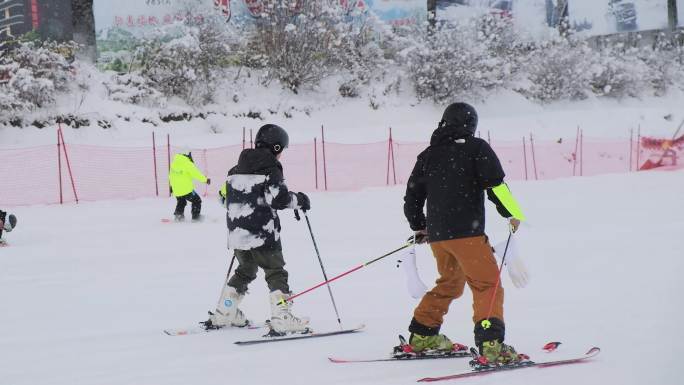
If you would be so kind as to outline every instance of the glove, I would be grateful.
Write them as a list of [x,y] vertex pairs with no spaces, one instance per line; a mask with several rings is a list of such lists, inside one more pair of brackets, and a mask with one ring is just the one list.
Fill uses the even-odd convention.
[[511,217],[509,218],[509,222],[510,228],[512,233],[515,233],[518,229],[521,223],[521,221],[513,217]]
[[302,192],[298,192],[297,194],[296,192],[297,201],[299,209],[303,210],[304,211],[309,211],[311,207],[310,202],[310,200],[308,196]]
[[223,207],[226,207],[226,198],[222,195],[219,193],[218,199],[220,203]]
[[211,183],[211,179],[209,178],[207,178],[206,183],[208,185],[212,184]]
[[5,228],[3,229],[7,232],[11,232],[16,226],[16,217],[12,214],[10,214],[5,222],[0,221],[1,226]]
[[424,230],[415,231],[413,236],[409,238],[409,243],[420,244],[426,243],[430,241],[429,240],[428,234],[426,229],[422,229]]

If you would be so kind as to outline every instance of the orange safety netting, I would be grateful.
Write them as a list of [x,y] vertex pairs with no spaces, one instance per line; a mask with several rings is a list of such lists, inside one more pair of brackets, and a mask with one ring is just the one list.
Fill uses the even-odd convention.
[[[0,206],[8,206],[42,204],[165,196],[169,196],[168,173],[169,161],[178,149],[167,144],[167,138],[157,139],[154,146],[131,148],[67,144],[0,150],[0,170],[3,176],[0,186]],[[640,145],[637,141],[584,138],[578,135],[575,140],[542,141],[526,138],[516,141],[492,141],[492,146],[498,155],[509,180],[533,180],[629,172],[637,169],[676,165],[683,146],[678,141],[664,149],[658,139],[642,138]],[[344,144],[315,142],[291,145],[283,154],[282,161],[287,185],[294,191],[348,191],[406,183],[418,155],[428,144],[390,141],[364,144]],[[203,196],[216,196],[229,169],[235,165],[244,145],[235,145],[217,148],[193,150],[193,157],[199,169],[212,179],[212,185],[196,184],[198,193]]]

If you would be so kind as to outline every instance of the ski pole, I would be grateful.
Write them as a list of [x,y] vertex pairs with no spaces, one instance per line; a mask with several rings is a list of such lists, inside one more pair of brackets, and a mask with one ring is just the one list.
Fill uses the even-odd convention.
[[304,211],[304,215],[308,228],[316,253],[323,275],[324,279],[327,283],[326,283],[331,300],[335,313],[337,317],[338,324],[340,325],[340,329],[343,330],[343,326],[342,325],[340,316],[334,298],[322,260],[320,254],[312,229],[309,218],[306,211]]
[[236,258],[235,254],[233,254],[233,256],[229,265],[228,274],[227,272],[227,277],[230,278],[230,274],[232,270],[234,262]]
[[291,296],[286,300],[289,301],[303,295],[320,287],[352,273],[361,269],[371,264],[389,256],[398,252],[412,245],[411,243],[408,243],[398,248],[383,255],[372,260],[357,266],[352,269],[342,273],[330,279],[316,285],[300,293]]
[[487,329],[491,327],[491,323],[489,319],[493,310],[493,307],[496,296],[497,291],[501,281],[501,273],[504,265],[507,252],[511,239],[513,233],[514,232],[510,231],[506,244],[500,267],[498,272],[497,279],[492,296],[490,302],[488,311],[487,316],[484,320],[481,321],[481,325],[483,329]]

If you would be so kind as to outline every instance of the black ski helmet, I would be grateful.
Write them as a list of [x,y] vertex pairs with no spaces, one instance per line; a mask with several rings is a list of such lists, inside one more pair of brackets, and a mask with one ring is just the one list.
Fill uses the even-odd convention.
[[442,119],[439,124],[439,127],[448,127],[460,133],[470,135],[474,135],[476,131],[478,122],[478,116],[474,107],[466,103],[458,102],[460,103],[453,103],[446,108],[443,114]]
[[289,137],[286,131],[280,126],[273,124],[266,124],[259,129],[255,138],[255,148],[266,148],[276,155],[282,152],[289,144]]

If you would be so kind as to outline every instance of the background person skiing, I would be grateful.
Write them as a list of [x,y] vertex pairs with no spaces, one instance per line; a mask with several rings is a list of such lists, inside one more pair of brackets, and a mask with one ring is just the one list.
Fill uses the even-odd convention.
[[[504,292],[498,283],[498,266],[485,233],[484,190],[502,216],[509,219],[513,232],[517,229],[524,216],[504,181],[505,174],[495,153],[486,141],[474,137],[478,120],[474,107],[464,103],[454,103],[447,107],[437,129],[433,133],[429,147],[420,154],[408,182],[405,196],[404,212],[418,243],[430,242],[440,276],[432,290],[425,294],[415,311],[409,329],[411,336],[409,342],[414,351],[437,350],[451,351],[453,343],[439,331],[450,303],[461,296],[467,282],[473,294],[473,314],[475,341],[481,353],[491,362],[509,362],[519,360],[513,347],[504,344],[505,328],[503,313]],[[422,212],[427,201],[427,216]]]
[[220,194],[227,208],[228,248],[234,250],[234,254],[239,264],[231,278],[227,276],[215,312],[210,314],[210,319],[204,323],[206,328],[215,328],[227,326],[246,326],[248,321],[239,306],[244,297],[250,283],[255,279],[258,268],[263,268],[270,292],[271,316],[270,323],[271,329],[279,334],[307,331],[308,320],[298,318],[291,313],[291,303],[286,300],[290,293],[280,237],[281,228],[277,210],[290,209],[299,209],[307,211],[311,208],[309,198],[303,193],[290,193],[284,181],[283,169],[279,159],[284,149],[288,147],[289,137],[285,130],[277,125],[267,124],[260,128],[255,139],[255,149],[244,149],[240,155],[237,165],[229,171],[226,184],[221,190]]
[[194,190],[193,180],[198,180],[203,183],[210,184],[210,179],[203,175],[194,163],[191,152],[187,152],[187,154],[183,153],[176,154],[173,161],[170,166],[169,176],[169,180],[172,192],[176,198],[177,202],[174,214],[174,220],[179,221],[184,220],[184,212],[187,202],[191,202],[191,216],[193,221],[200,220],[200,216],[202,200],[199,195]]

